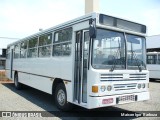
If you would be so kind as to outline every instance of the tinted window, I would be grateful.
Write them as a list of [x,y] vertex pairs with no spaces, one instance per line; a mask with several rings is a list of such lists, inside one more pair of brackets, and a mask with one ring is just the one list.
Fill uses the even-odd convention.
[[29,49],[28,51],[28,55],[26,55],[30,58],[34,58],[37,57],[37,48],[32,48],[34,49]]
[[47,46],[43,47],[39,47],[39,57],[49,57],[51,54],[51,46]]
[[30,48],[37,47],[38,43],[38,38],[31,38],[33,39],[29,40],[29,46],[28,47]]
[[41,35],[39,38],[39,42],[38,53],[38,57],[49,57],[51,54],[51,45],[52,41],[51,43],[52,39],[52,33],[46,33],[48,34]]
[[10,59],[10,47],[7,47],[6,56],[7,59]]
[[14,50],[14,58],[19,58],[20,56],[20,44],[16,44],[18,45],[15,45]]
[[147,55],[147,64],[156,64],[157,60],[157,55],[156,54],[154,55]]
[[51,33],[49,34],[40,36],[39,39],[39,46],[41,46],[51,44],[52,38],[52,34]]
[[53,48],[53,52],[54,50],[53,55],[56,56],[61,56],[62,51],[61,46],[59,43],[58,45],[54,45]]
[[25,41],[21,43],[21,47],[20,56],[21,58],[25,58],[27,54],[27,45],[28,41]]
[[92,66],[97,69],[112,69],[115,65],[116,67],[116,69],[125,69],[125,41],[124,34],[122,32],[118,32],[109,30],[101,29],[97,29],[97,36],[93,41],[92,58]]
[[104,25],[116,27],[128,30],[142,33],[146,33],[146,26],[141,24],[125,20],[117,18],[102,14],[100,14],[99,17],[99,23]]
[[71,54],[71,46],[72,32],[72,28],[68,28],[66,29],[65,29],[55,32],[54,36],[53,51],[53,56],[67,56]]
[[72,28],[66,28],[68,29],[61,30],[55,33],[55,42],[61,42],[66,41],[70,41],[72,37]]
[[158,59],[157,64],[160,64],[160,54],[158,54]]

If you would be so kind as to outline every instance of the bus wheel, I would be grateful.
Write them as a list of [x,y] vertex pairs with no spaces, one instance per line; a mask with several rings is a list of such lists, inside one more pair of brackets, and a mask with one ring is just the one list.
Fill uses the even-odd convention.
[[15,74],[14,79],[14,84],[16,89],[20,90],[22,88],[22,84],[18,82],[18,74],[19,73]]
[[67,96],[64,84],[62,83],[61,83],[57,85],[55,92],[55,98],[54,96],[55,100],[56,106],[60,109],[64,111],[67,111],[71,109],[71,104],[67,102]]

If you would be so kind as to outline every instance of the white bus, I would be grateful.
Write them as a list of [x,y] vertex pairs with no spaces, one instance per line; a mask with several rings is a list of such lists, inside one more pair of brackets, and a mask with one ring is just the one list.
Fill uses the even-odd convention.
[[141,24],[119,18],[97,13],[91,13],[70,21],[40,32],[27,37],[11,44],[7,48],[7,52],[6,71],[8,78],[14,80],[15,86],[17,89],[21,89],[22,84],[27,85],[50,94],[54,95],[56,106],[64,111],[70,108],[71,103],[89,109],[110,106],[132,102],[148,100],[149,98],[149,73],[146,67],[146,42],[145,38],[146,34],[146,26]]
[[149,78],[154,79],[160,79],[160,52],[148,52],[147,55],[147,67],[149,71],[150,75],[149,73]]

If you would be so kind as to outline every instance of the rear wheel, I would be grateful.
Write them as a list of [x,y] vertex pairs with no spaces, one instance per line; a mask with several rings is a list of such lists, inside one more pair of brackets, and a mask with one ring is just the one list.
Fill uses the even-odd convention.
[[19,90],[22,89],[22,84],[18,82],[18,73],[16,73],[14,77],[14,82],[15,88]]
[[56,106],[60,109],[64,111],[67,111],[71,109],[71,105],[68,101],[67,103],[67,96],[65,87],[63,83],[61,83],[57,85],[55,92],[55,100]]

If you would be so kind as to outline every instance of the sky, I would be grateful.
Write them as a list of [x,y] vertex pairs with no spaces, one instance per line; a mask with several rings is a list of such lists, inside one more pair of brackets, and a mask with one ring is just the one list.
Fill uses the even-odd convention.
[[[85,1],[83,0],[0,0],[0,48],[6,48],[7,44],[11,43],[17,40],[18,39],[5,39],[2,37],[17,38],[23,38],[27,36],[35,33],[39,31],[40,28],[45,29],[52,27],[59,24],[75,18],[81,16],[85,14]],[[130,20],[147,25],[148,29],[148,36],[160,34],[160,0],[99,0],[99,12],[114,16],[116,16]]]

